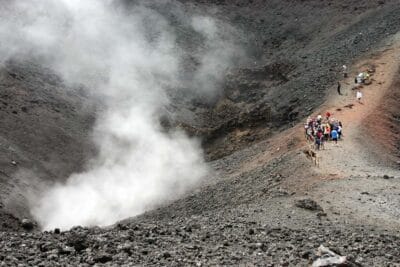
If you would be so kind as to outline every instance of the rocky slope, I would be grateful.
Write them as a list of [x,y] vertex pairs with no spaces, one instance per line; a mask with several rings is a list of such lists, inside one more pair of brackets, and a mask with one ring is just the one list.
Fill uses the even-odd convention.
[[[222,86],[224,90],[217,98],[197,100],[172,92],[174,119],[166,118],[166,127],[180,127],[202,138],[213,172],[197,189],[180,200],[107,228],[75,228],[69,231],[41,232],[20,220],[27,212],[22,196],[14,193],[47,181],[66,178],[70,172],[79,170],[96,152],[90,141],[90,130],[101,102],[86,95],[78,88],[68,88],[47,69],[25,61],[11,62],[0,68],[1,98],[0,116],[2,120],[0,161],[1,202],[0,262],[6,266],[21,265],[36,266],[86,266],[95,264],[113,266],[157,265],[161,266],[216,265],[308,266],[317,258],[316,250],[322,244],[341,255],[348,256],[347,266],[398,266],[400,253],[398,190],[400,175],[397,163],[399,150],[398,91],[398,34],[400,27],[400,1],[267,1],[181,1],[177,4],[196,13],[211,13],[217,18],[235,26],[240,33],[238,42],[247,50],[248,59],[229,72]],[[311,113],[323,112],[328,109],[342,118],[348,131],[339,147],[329,146],[321,154],[320,168],[314,167],[302,151],[308,146],[303,139],[301,120]],[[354,102],[351,78],[365,63],[377,65],[377,73],[384,73],[384,77],[376,75],[372,86],[365,88],[365,106],[344,107]],[[341,80],[340,68],[343,63],[350,65],[351,75],[348,80]],[[335,97],[333,85],[338,81],[342,82],[345,96]],[[385,137],[375,141],[379,135],[359,135],[364,126],[370,133],[382,133]],[[184,34],[180,42],[190,44],[189,38]],[[173,12],[165,7],[162,12]]]

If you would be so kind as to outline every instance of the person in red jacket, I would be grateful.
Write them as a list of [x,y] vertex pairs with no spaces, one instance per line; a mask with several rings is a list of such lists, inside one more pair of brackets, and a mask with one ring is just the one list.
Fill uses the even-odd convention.
[[326,115],[326,120],[330,120],[329,119],[331,115],[329,111],[327,113],[326,111],[325,117]]

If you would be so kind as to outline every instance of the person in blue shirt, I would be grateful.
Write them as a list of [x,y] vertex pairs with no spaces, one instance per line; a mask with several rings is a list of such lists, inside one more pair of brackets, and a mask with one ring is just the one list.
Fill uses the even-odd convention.
[[338,133],[336,129],[334,129],[331,131],[331,135],[332,141],[334,141],[336,145],[337,143],[338,137]]

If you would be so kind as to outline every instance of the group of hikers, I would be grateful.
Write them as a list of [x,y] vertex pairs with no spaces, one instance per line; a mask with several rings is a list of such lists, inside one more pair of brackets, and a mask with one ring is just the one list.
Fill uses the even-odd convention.
[[[325,117],[319,115],[316,117],[308,117],[305,126],[305,135],[307,140],[311,143],[313,143],[316,150],[319,150],[324,147],[324,143],[330,140],[337,144],[338,140],[340,140],[342,136],[342,125],[341,121],[331,117],[330,112],[326,112]],[[369,68],[365,71],[361,72],[355,77],[354,81],[356,85],[353,89],[354,91],[356,88],[356,98],[359,103],[361,103],[362,96],[362,92],[360,91],[360,87],[371,84],[370,75],[375,72],[375,68]],[[343,78],[348,78],[348,69],[346,65],[342,65],[342,70]],[[340,82],[338,82],[337,90],[339,95],[342,95]]]
[[332,118],[330,112],[326,112],[325,117],[319,115],[316,117],[308,117],[305,126],[305,135],[308,141],[314,143],[316,151],[324,147],[324,142],[331,140],[337,144],[338,140],[342,138],[342,124],[338,119]]

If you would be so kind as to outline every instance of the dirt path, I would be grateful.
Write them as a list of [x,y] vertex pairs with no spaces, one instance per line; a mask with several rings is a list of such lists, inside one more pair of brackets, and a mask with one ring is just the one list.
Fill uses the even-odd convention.
[[[381,176],[386,175],[399,177],[399,171],[390,168],[383,161],[376,157],[376,151],[371,151],[371,143],[377,140],[372,140],[363,126],[371,113],[376,112],[380,107],[383,102],[383,98],[390,88],[392,82],[398,72],[399,64],[398,56],[400,51],[399,45],[386,50],[380,55],[364,61],[352,67],[353,71],[346,80],[341,82],[343,96],[339,96],[336,92],[331,94],[329,102],[323,107],[332,113],[332,116],[340,120],[344,126],[344,138],[336,145],[331,142],[326,143],[326,149],[320,152],[321,156],[320,171],[323,173],[335,174],[341,177],[348,176]],[[371,85],[365,86],[359,90],[364,94],[361,103],[356,100],[354,86],[354,76],[357,72],[363,70],[369,66],[375,66],[376,70],[372,77],[373,81]],[[350,105],[355,105],[351,108],[345,107]]]
[[[328,175],[337,177],[358,176],[377,176],[386,174],[392,176],[400,177],[400,173],[396,170],[387,167],[384,158],[380,159],[376,157],[377,151],[371,151],[371,146],[375,140],[371,140],[367,133],[363,133],[363,125],[370,114],[377,111],[382,103],[382,99],[388,91],[399,69],[400,44],[389,48],[384,51],[358,63],[351,67],[351,72],[346,80],[340,81],[342,86],[342,95],[338,95],[335,86],[328,95],[328,101],[311,116],[323,115],[328,111],[343,123],[343,132],[344,136],[337,145],[327,141],[324,150],[319,151],[320,161],[320,167],[315,169],[322,176]],[[257,154],[241,163],[233,174],[242,173],[266,164],[271,160],[308,146],[304,137],[303,122],[273,137],[267,141],[259,143],[258,146],[265,147],[264,152]],[[363,94],[362,104],[358,103],[355,96],[357,90],[352,90],[354,86],[354,76],[369,66],[374,66],[376,70],[372,77],[373,83],[360,89]],[[345,107],[353,104],[351,108]],[[377,145],[372,148],[378,149]]]
[[[321,181],[314,184],[310,191],[309,195],[320,203],[331,219],[362,225],[370,225],[385,229],[398,229],[400,225],[400,169],[393,168],[391,163],[386,161],[385,153],[389,154],[389,151],[385,151],[372,136],[365,125],[370,122],[371,118],[378,117],[373,123],[377,124],[374,129],[382,129],[382,137],[385,141],[384,122],[379,121],[379,116],[371,116],[379,113],[385,102],[385,98],[391,90],[400,90],[392,86],[397,77],[399,69],[400,46],[396,45],[384,51],[379,55],[370,58],[352,67],[353,71],[349,78],[342,82],[343,88],[343,96],[339,96],[336,91],[330,95],[329,100],[321,109],[321,113],[328,110],[337,118],[342,121],[344,128],[344,138],[336,145],[331,142],[326,143],[326,149],[319,152],[321,158],[320,167],[315,169],[320,175]],[[361,71],[366,67],[372,65],[376,67],[376,71],[373,77],[373,83],[361,89],[363,95],[362,104],[356,102],[353,79],[357,71]],[[344,108],[350,104],[354,104],[353,108]]]
[[[292,198],[300,198],[306,195],[317,201],[323,208],[329,219],[359,225],[366,225],[386,229],[398,229],[400,225],[400,171],[384,160],[388,158],[379,156],[390,152],[381,147],[370,132],[365,132],[366,121],[371,121],[371,114],[377,113],[385,102],[385,98],[390,90],[399,90],[392,86],[397,77],[399,69],[400,41],[383,51],[374,54],[356,64],[352,65],[348,79],[341,81],[343,95],[337,95],[336,86],[332,88],[327,101],[314,115],[324,115],[326,111],[330,111],[332,115],[343,123],[344,138],[336,145],[331,142],[326,143],[326,149],[318,152],[320,159],[320,166],[316,167],[301,151],[308,146],[305,140],[303,123],[298,124],[291,128],[254,147],[249,148],[250,151],[257,151],[262,147],[261,152],[256,152],[236,166],[232,170],[227,177],[231,177],[268,165],[271,161],[281,158],[286,158],[279,163],[276,171],[286,178],[281,186],[292,195],[286,205],[291,205]],[[372,77],[373,81],[371,85],[365,86],[361,90],[363,94],[362,104],[358,103],[355,97],[356,91],[352,89],[354,85],[354,76],[369,66],[375,66],[375,72]],[[274,205],[272,203],[269,210],[271,214]],[[344,107],[350,104],[354,105],[350,108]],[[385,125],[378,125],[377,129]],[[378,119],[375,123],[380,124]]]

